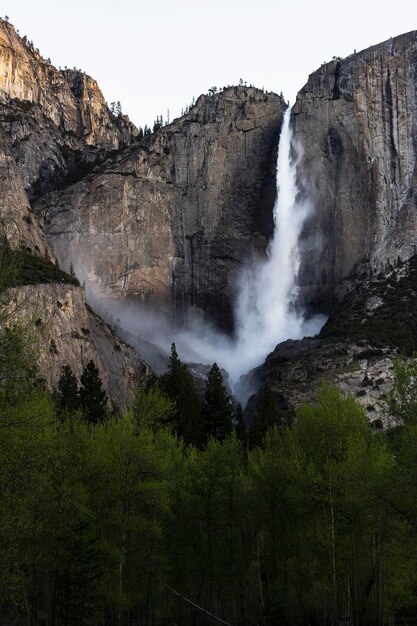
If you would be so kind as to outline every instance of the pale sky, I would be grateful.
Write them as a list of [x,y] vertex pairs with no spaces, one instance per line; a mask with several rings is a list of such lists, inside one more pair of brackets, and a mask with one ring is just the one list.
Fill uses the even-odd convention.
[[237,84],[240,78],[258,87],[284,94],[285,98],[293,101],[297,92],[305,83],[309,73],[334,56],[343,57],[394,36],[417,28],[417,0],[319,0],[315,2],[304,0],[174,0],[0,0],[0,16],[8,15],[12,24],[30,39],[46,59],[50,57],[54,65],[81,68],[96,79],[108,102],[120,100],[124,110],[137,125],[152,124],[156,116],[170,111],[171,120],[180,114],[183,107],[213,86],[221,87],[230,84]]

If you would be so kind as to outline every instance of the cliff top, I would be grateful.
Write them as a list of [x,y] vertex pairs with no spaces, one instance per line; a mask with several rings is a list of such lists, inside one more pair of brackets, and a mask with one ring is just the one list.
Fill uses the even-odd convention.
[[26,36],[21,37],[12,24],[0,18],[0,102],[7,103],[15,99],[31,103],[39,107],[43,115],[65,131],[70,132],[84,140],[87,144],[116,149],[129,143],[139,132],[126,116],[114,115],[109,109],[102,93],[95,80],[76,68],[59,70],[52,65],[49,59],[44,59],[38,50]]
[[344,58],[334,57],[331,61],[324,63],[316,70],[310,74],[306,83],[300,90],[298,94],[303,94],[309,91],[314,91],[315,87],[321,83],[323,77],[336,75],[337,80],[343,68],[349,70],[349,68],[361,62],[368,64],[376,62],[376,54],[389,57],[393,57],[397,55],[403,55],[408,51],[413,50],[417,50],[417,30],[413,30],[406,33],[390,38],[383,42],[373,45],[358,52],[353,53]]

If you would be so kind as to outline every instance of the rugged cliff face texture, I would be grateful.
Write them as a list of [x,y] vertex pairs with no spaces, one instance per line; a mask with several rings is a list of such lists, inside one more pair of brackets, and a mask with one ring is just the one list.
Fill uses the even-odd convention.
[[34,254],[48,255],[48,247],[43,234],[31,209],[25,190],[21,172],[12,154],[8,139],[0,126],[0,234],[4,234],[13,248],[23,246]]
[[125,116],[114,116],[109,110],[96,82],[79,70],[59,71],[41,57],[31,44],[18,36],[12,25],[0,20],[0,120],[3,128],[10,138],[13,152],[21,165],[25,186],[31,198],[61,186],[79,177],[84,170],[103,160],[109,151],[118,149],[129,144],[138,132]]
[[[86,306],[84,289],[65,283],[33,284],[14,289],[10,303],[11,319],[23,319],[38,337],[38,362],[40,375],[50,387],[56,385],[63,365],[68,364],[79,377],[88,360],[93,359],[99,368],[104,386],[111,401],[120,407],[124,407],[129,400],[134,382],[143,379],[149,373],[149,369],[140,359],[135,351],[117,338],[108,326]],[[6,237],[11,247],[25,249],[36,255],[55,261],[31,208],[24,187],[21,172],[10,151],[8,139],[0,128],[0,205],[1,235]],[[2,260],[0,253],[0,273]]]
[[64,364],[70,365],[78,379],[89,360],[93,360],[99,369],[101,378],[109,398],[118,408],[125,408],[130,399],[134,384],[150,375],[150,368],[139,359],[134,349],[122,342],[104,322],[86,305],[84,292],[82,288],[66,284],[51,283],[47,285],[29,285],[13,290],[9,309],[15,312],[14,317],[25,321],[33,335],[38,354],[38,367],[39,375],[51,387],[56,386]]
[[[318,392],[323,381],[339,388],[342,392],[351,394],[363,405],[371,422],[378,420],[378,424],[388,425],[390,419],[386,405],[386,395],[393,383],[393,353],[391,348],[378,349],[369,342],[357,342],[336,337],[326,338],[306,338],[297,341],[289,340],[278,345],[265,361],[264,365],[252,371],[245,381],[248,388],[261,389],[265,386],[271,390],[277,407],[277,414],[287,419],[288,412],[291,416],[304,402],[316,402]],[[251,421],[259,395],[254,395],[249,399],[245,413],[246,420]]]
[[305,249],[301,271],[301,282],[306,299],[326,311],[331,310],[335,300],[340,300],[346,289],[340,283],[351,274],[352,279],[360,264],[370,273],[384,267],[388,259],[407,258],[414,253],[417,230],[417,162],[417,32],[413,31],[352,55],[343,60],[335,60],[314,72],[298,95],[292,114],[296,134],[305,151],[299,168],[307,191],[314,198],[315,212],[305,230]]
[[[85,172],[86,163],[108,156],[108,151],[130,142],[136,130],[127,121],[111,116],[94,81],[78,72],[58,72],[22,41],[11,26],[0,19],[0,248],[5,237],[12,248],[20,248],[55,262],[55,258],[33,213],[25,188],[33,195],[35,190],[52,189],[63,183],[66,177],[77,174],[72,165],[78,154],[78,166]],[[13,289],[10,303],[11,319],[17,318],[25,322],[38,338],[39,355],[38,362],[40,375],[50,387],[57,384],[63,364],[69,364],[78,377],[90,358],[96,362],[110,400],[122,409],[128,402],[134,382],[147,376],[149,369],[134,350],[117,338],[109,327],[86,306],[84,290],[66,282],[63,274],[62,282],[26,285]],[[25,279],[35,284],[38,279],[26,270]],[[0,273],[3,259],[0,253]]]
[[272,209],[275,197],[275,164],[280,125],[286,105],[280,97],[253,88],[231,87],[214,96],[201,96],[188,114],[157,132],[149,139],[127,149],[108,161],[96,172],[64,190],[46,195],[37,202],[36,211],[42,218],[46,235],[62,265],[67,268],[72,263],[81,276],[86,275],[93,284],[108,295],[118,298],[130,297],[161,306],[181,319],[197,310],[229,331],[232,326],[232,303],[237,275],[243,264],[252,261],[257,254],[263,254],[272,229]]

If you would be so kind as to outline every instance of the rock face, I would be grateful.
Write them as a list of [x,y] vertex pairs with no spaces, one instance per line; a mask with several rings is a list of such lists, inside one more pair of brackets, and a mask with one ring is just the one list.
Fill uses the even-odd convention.
[[314,72],[298,95],[292,113],[293,124],[304,151],[300,167],[300,174],[306,190],[313,197],[315,212],[305,230],[305,246],[300,278],[306,301],[325,311],[331,311],[335,301],[340,301],[346,290],[340,283],[349,276],[353,277],[359,266],[371,273],[384,267],[388,259],[408,258],[414,253],[417,230],[417,32],[413,31],[352,55],[343,60],[334,60]]
[[27,40],[19,37],[12,25],[0,19],[0,120],[3,128],[10,138],[13,152],[21,165],[25,186],[31,199],[80,177],[80,172],[107,157],[109,151],[118,149],[129,144],[138,132],[126,116],[116,116],[111,113],[96,82],[79,70],[59,71],[41,56]]
[[84,292],[82,288],[66,284],[51,283],[47,285],[29,285],[13,290],[10,306],[11,312],[15,311],[14,317],[25,321],[35,338],[35,344],[38,348],[38,367],[39,375],[51,387],[57,386],[62,366],[69,364],[79,380],[84,368],[90,360],[94,361],[100,372],[100,376],[109,398],[119,409],[125,409],[130,399],[134,384],[150,375],[150,368],[140,360],[134,349],[120,340],[109,327],[86,305]]
[[63,267],[69,268],[70,263],[100,291],[117,298],[133,298],[163,307],[180,321],[198,311],[228,331],[233,326],[232,303],[237,275],[242,266],[264,252],[273,228],[272,211],[275,195],[275,173],[276,151],[285,103],[279,96],[252,88],[232,87],[212,96],[201,96],[188,114],[160,130],[149,138],[123,151],[78,183],[42,197],[34,207],[42,218],[45,233]]
[[[392,348],[379,349],[366,342],[357,342],[337,337],[325,338],[306,338],[297,341],[289,340],[280,344],[267,358],[264,365],[252,372],[244,382],[249,387],[256,388],[266,386],[272,391],[279,414],[292,413],[305,402],[315,402],[320,385],[324,381],[337,387],[343,392],[353,395],[364,406],[371,422],[377,420],[386,425],[389,421],[386,406],[385,396],[393,382]],[[249,422],[256,406],[257,396],[250,397],[245,413],[245,417]]]
[[[40,374],[50,388],[56,385],[63,365],[68,364],[79,377],[85,364],[91,359],[97,364],[109,399],[120,408],[125,407],[130,398],[134,382],[139,381],[148,375],[150,369],[140,359],[137,353],[115,336],[111,329],[86,306],[84,289],[65,283],[52,283],[21,286],[14,289],[10,303],[11,319],[24,320],[38,337],[39,354],[38,363]],[[55,261],[31,208],[25,191],[21,172],[11,152],[8,140],[0,127],[0,205],[1,235],[6,237],[11,247],[24,249],[36,255]],[[0,272],[2,260],[0,239]]]
[[[3,259],[1,252],[4,236],[12,248],[22,249],[55,263],[55,258],[33,213],[26,190],[32,196],[43,189],[53,189],[63,183],[65,178],[77,174],[73,167],[75,159],[84,173],[87,162],[95,163],[108,155],[110,150],[129,143],[137,131],[128,121],[111,115],[95,82],[76,71],[58,72],[18,37],[12,26],[0,20],[0,272]],[[56,385],[63,365],[69,364],[78,377],[90,358],[96,363],[110,401],[122,409],[129,401],[134,383],[149,375],[149,368],[132,348],[117,338],[111,329],[86,306],[84,290],[66,282],[63,273],[63,282],[25,285],[13,289],[9,305],[12,319],[24,321],[38,338],[38,359],[39,373],[50,388]],[[26,279],[33,283],[36,279],[26,274]]]
[[23,246],[33,252],[43,256],[48,255],[48,247],[43,234],[31,209],[29,201],[25,191],[21,172],[12,154],[8,139],[0,126],[0,234],[4,234],[12,247]]

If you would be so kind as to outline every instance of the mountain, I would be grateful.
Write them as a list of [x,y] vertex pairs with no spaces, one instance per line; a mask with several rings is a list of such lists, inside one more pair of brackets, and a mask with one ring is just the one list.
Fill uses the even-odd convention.
[[[131,141],[137,132],[127,119],[113,119],[95,82],[78,72],[59,72],[48,63],[26,42],[19,38],[11,25],[0,20],[0,226],[9,246],[20,251],[19,260],[22,264],[11,292],[9,306],[12,317],[28,323],[39,348],[39,376],[51,387],[57,384],[63,365],[69,364],[78,377],[90,358],[96,362],[105,388],[112,402],[121,408],[127,405],[134,383],[149,375],[149,368],[132,348],[120,340],[114,333],[86,304],[85,293],[76,280],[58,268],[56,259],[32,210],[30,200],[42,190],[63,186],[67,177],[75,175],[74,162],[84,172],[91,159],[99,159],[112,150]],[[1,254],[0,266],[5,260]]]
[[311,74],[306,84],[299,92],[291,114],[295,133],[303,148],[303,156],[299,168],[305,191],[312,199],[315,209],[304,233],[304,251],[300,280],[306,302],[330,313],[336,301],[340,302],[347,290],[355,284],[355,277],[365,271],[369,275],[378,273],[389,262],[408,259],[414,254],[417,229],[417,157],[417,31],[411,31],[343,59],[334,59]]
[[[259,369],[251,373],[245,383],[250,389],[265,384],[273,389],[278,408],[293,411],[301,402],[313,400],[320,380],[326,380],[355,395],[365,406],[371,419],[387,419],[383,398],[393,379],[392,357],[401,350],[410,355],[417,349],[415,324],[417,293],[416,275],[417,207],[417,31],[412,31],[342,59],[334,59],[313,73],[298,94],[291,114],[295,135],[302,147],[302,157],[298,169],[299,181],[304,193],[311,199],[314,209],[304,228],[301,247],[302,254],[299,280],[302,299],[309,308],[326,312],[331,316],[317,338],[285,342],[277,347]],[[250,414],[257,399],[253,397],[248,410]]]
[[81,276],[85,274],[98,291],[116,299],[127,298],[155,305],[173,314],[177,321],[185,322],[197,311],[229,332],[233,325],[232,306],[237,277],[243,266],[264,253],[273,229],[272,210],[275,198],[275,164],[280,125],[286,105],[280,96],[249,87],[231,87],[213,95],[202,95],[188,114],[119,152],[75,184],[45,195],[35,203],[35,210],[42,220],[44,231],[60,262],[67,270],[72,263]]
[[[199,315],[229,333],[233,331],[233,303],[240,270],[263,257],[273,230],[272,211],[276,194],[275,162],[283,115],[287,105],[281,96],[241,85],[202,95],[184,116],[144,137],[126,116],[112,113],[94,80],[78,70],[57,70],[24,38],[20,38],[10,24],[0,21],[0,178],[2,227],[11,247],[23,248],[29,256],[43,258],[50,268],[63,267],[58,280],[33,278],[15,289],[49,314],[36,327],[48,349],[40,358],[49,385],[55,384],[62,365],[68,361],[79,375],[87,357],[97,360],[111,399],[123,405],[135,380],[150,372],[144,361],[86,306],[84,290],[72,280],[73,271],[93,287],[99,299],[153,304],[183,325]],[[392,353],[402,348],[411,351],[413,324],[406,333],[395,332],[394,325],[403,324],[397,304],[406,300],[413,316],[413,278],[416,233],[417,139],[417,34],[413,31],[342,59],[336,58],[312,73],[299,93],[291,114],[295,136],[302,147],[297,176],[302,195],[309,198],[314,208],[304,227],[301,243],[300,296],[308,310],[325,312],[331,317],[318,338],[281,344],[249,379],[274,388],[278,404],[286,410],[311,397],[321,377],[357,394],[370,407],[377,406],[392,377]],[[372,377],[385,381],[378,396],[361,385]]]

